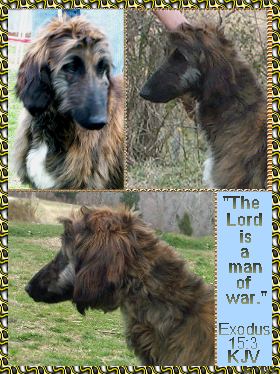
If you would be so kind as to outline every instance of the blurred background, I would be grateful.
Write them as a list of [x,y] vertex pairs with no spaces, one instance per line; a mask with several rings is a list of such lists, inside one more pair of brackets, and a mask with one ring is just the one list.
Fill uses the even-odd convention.
[[[43,27],[55,17],[63,17],[65,14],[70,17],[81,15],[85,17],[94,25],[101,29],[108,38],[112,54],[113,62],[113,75],[123,74],[124,68],[124,14],[123,10],[106,10],[102,9],[90,10],[63,10],[47,9],[23,10],[9,10],[8,37],[8,74],[9,78],[8,82],[9,98],[9,120],[8,124],[9,134],[9,150],[13,148],[16,129],[19,124],[19,119],[20,113],[23,107],[21,102],[15,97],[15,87],[18,68],[30,44],[38,34]],[[19,179],[10,168],[9,171],[9,188],[28,188],[28,185],[22,185]]]
[[140,211],[144,220],[152,226],[156,230],[180,233],[197,237],[212,235],[214,222],[213,203],[213,194],[209,192],[187,192],[96,192],[92,193],[82,192],[19,192],[11,191],[9,194],[10,199],[9,210],[9,220],[38,223],[45,223],[56,224],[58,216],[65,214],[70,214],[71,210],[76,209],[80,206],[84,205],[89,206],[97,206],[101,205],[116,206],[123,204]]
[[26,284],[36,272],[55,256],[61,245],[60,237],[63,231],[63,226],[56,221],[59,216],[68,216],[83,204],[89,206],[117,206],[121,203],[139,210],[144,220],[154,228],[158,236],[174,248],[187,262],[191,270],[200,275],[208,283],[214,284],[215,264],[213,231],[214,213],[213,193],[209,192],[181,192],[92,192],[10,192],[9,197],[9,364],[14,365],[84,365],[140,365],[132,352],[128,350],[125,339],[124,324],[119,310],[105,314],[101,311],[90,310],[85,317],[81,316],[70,301],[53,305],[34,302],[24,290]]
[[[167,34],[163,27],[150,11],[138,11],[128,10],[127,58],[128,64],[128,93],[127,97],[128,121],[127,127],[128,135],[128,188],[202,188],[202,166],[205,159],[206,145],[204,137],[191,116],[188,115],[180,101],[175,100],[165,104],[153,104],[142,99],[139,95],[140,90],[149,76],[156,70],[164,58]],[[224,27],[226,36],[234,41],[237,49],[253,69],[262,86],[266,90],[266,50],[267,28],[266,11],[228,10],[222,11],[210,10],[184,11],[186,18],[189,22],[206,22],[221,23]],[[190,108],[194,105],[191,101]]]

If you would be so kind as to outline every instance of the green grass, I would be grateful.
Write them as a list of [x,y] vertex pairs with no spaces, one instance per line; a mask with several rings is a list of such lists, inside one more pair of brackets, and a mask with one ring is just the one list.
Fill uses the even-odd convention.
[[37,238],[52,237],[56,237],[62,233],[62,225],[53,225],[35,224],[22,223],[15,225],[16,224],[11,224],[9,228],[9,234],[10,236],[15,238],[20,237],[24,238],[25,237],[29,237],[31,236]]
[[[52,305],[36,303],[25,293],[24,287],[33,275],[44,265],[53,258],[60,246],[59,236],[62,231],[62,225],[51,225],[20,223],[10,223],[9,250],[9,365],[16,365],[140,365],[138,361],[128,349],[125,342],[123,322],[119,310],[105,314],[99,311],[89,311],[85,317],[80,316],[73,305],[69,302]],[[202,238],[191,238],[183,235],[171,233],[161,233],[160,237],[176,248],[184,258],[188,260],[190,267],[209,282],[214,283],[214,262],[213,241],[210,237]]]

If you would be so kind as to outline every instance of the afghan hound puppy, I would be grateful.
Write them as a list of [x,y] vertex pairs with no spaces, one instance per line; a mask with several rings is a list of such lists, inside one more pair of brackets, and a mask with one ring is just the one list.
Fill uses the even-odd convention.
[[191,98],[196,100],[196,119],[206,136],[209,146],[209,156],[204,165],[204,183],[212,188],[235,189],[262,189],[266,187],[267,171],[267,158],[266,98],[250,68],[238,55],[231,41],[226,38],[221,28],[210,25],[195,26],[184,22],[173,32],[169,32],[170,46],[170,54],[161,66],[147,81],[140,93],[143,98],[153,102],[164,103],[176,98],[181,98],[186,106]]
[[190,271],[174,249],[159,239],[137,214],[124,208],[114,210],[107,208],[100,208],[92,210],[81,208],[80,217],[60,220],[64,225],[64,232],[62,236],[62,248],[53,261],[41,269],[30,281],[26,287],[28,294],[36,301],[51,303],[72,300],[82,315],[89,308],[110,312],[120,307],[125,322],[127,342],[144,365],[214,365],[214,295],[212,287],[206,285],[202,279]]
[[26,54],[19,69],[16,87],[17,94],[24,105],[25,111],[17,132],[13,155],[14,167],[22,182],[30,183],[34,188],[47,189],[98,189],[121,189],[123,185],[124,92],[122,77],[112,77],[111,71],[112,63],[108,42],[104,34],[81,16],[63,20],[55,19],[48,24]]

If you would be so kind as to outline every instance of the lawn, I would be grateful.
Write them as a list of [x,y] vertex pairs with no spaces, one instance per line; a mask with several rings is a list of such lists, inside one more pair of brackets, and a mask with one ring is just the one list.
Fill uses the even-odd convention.
[[[81,317],[70,302],[52,305],[35,303],[24,291],[24,287],[33,274],[53,258],[60,245],[59,235],[62,231],[62,225],[18,223],[12,222],[10,226],[9,245],[10,249],[9,256],[9,365],[140,365],[132,352],[128,350],[125,343],[123,322],[119,311],[105,314],[98,311],[89,311],[85,317]],[[160,233],[162,239],[175,246],[182,256],[187,259],[192,269],[205,278],[207,282],[214,283],[214,262],[213,239],[208,237],[202,238],[194,238],[172,233]]]

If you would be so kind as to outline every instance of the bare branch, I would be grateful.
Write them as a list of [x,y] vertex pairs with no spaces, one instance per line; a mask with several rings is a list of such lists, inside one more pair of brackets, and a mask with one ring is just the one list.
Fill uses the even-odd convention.
[[227,18],[232,15],[235,11],[235,9],[232,10],[225,15],[225,18]]

